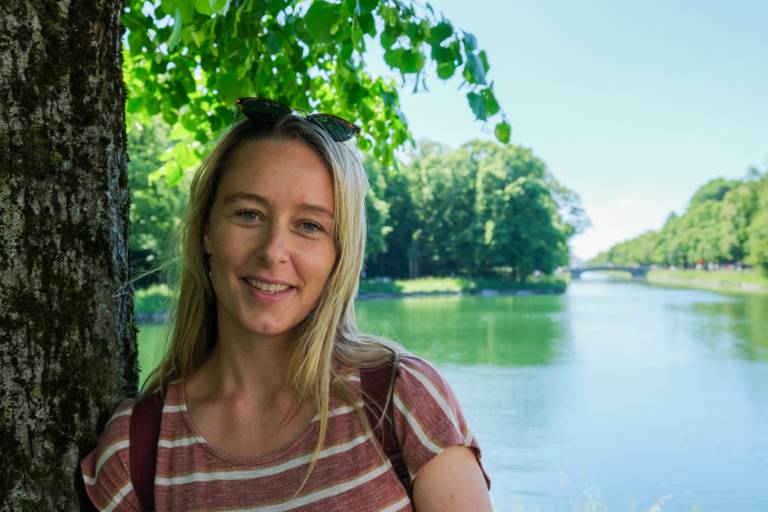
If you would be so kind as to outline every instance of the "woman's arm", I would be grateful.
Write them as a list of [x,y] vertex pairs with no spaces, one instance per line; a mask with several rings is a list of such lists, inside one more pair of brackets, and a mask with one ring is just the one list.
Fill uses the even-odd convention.
[[418,473],[413,481],[413,495],[416,512],[441,512],[464,511],[483,512],[492,510],[488,489],[479,464],[472,450],[464,446],[453,446],[446,449],[426,464]]

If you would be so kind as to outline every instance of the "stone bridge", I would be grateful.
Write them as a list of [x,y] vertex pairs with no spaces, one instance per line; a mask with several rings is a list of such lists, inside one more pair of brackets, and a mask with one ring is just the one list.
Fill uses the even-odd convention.
[[580,279],[582,274],[586,272],[601,271],[621,271],[630,273],[634,279],[645,279],[649,270],[649,267],[639,266],[630,267],[630,266],[604,265],[595,265],[593,266],[589,266],[569,268],[567,269],[570,274],[572,279],[575,280]]

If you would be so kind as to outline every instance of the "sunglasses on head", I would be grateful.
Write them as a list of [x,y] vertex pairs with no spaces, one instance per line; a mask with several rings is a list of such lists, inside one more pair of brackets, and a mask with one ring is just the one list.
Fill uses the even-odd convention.
[[[279,102],[270,99],[258,97],[243,97],[236,100],[236,105],[243,114],[250,120],[261,123],[274,124],[282,118],[297,111]],[[358,126],[340,117],[331,114],[319,113],[306,114],[306,112],[298,110],[310,121],[324,129],[336,142],[345,142],[354,137],[361,130]]]

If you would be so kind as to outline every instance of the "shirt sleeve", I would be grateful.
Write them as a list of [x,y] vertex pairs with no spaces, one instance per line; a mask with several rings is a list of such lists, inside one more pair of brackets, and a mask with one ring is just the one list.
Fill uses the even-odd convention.
[[401,359],[399,376],[396,382],[394,396],[394,412],[395,428],[403,453],[403,457],[412,480],[426,464],[445,449],[456,445],[468,447],[473,450],[489,489],[490,480],[482,464],[480,446],[468,426],[457,398],[447,382],[431,364],[417,357],[408,356]]
[[133,489],[130,477],[129,452],[129,435],[130,417],[134,404],[134,400],[125,400],[118,407],[106,425],[96,448],[81,461],[80,467],[86,491],[93,505],[100,511],[141,511],[142,507]]

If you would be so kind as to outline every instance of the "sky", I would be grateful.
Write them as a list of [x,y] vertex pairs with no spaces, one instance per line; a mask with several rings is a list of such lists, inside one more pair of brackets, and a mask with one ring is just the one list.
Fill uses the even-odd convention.
[[[579,194],[593,226],[570,241],[573,255],[585,260],[621,241],[662,226],[670,212],[682,213],[696,189],[715,177],[741,178],[751,165],[765,171],[768,166],[768,43],[765,32],[768,21],[768,1],[747,1],[566,1],[434,0],[432,5],[456,26],[474,34],[491,62],[487,79],[494,81],[496,94],[512,125],[512,143],[532,148],[558,180]],[[416,139],[428,138],[455,147],[472,138],[491,138],[493,126],[475,121],[457,78],[442,83],[433,71],[428,82],[429,92],[411,93],[412,85],[401,88],[401,104]],[[397,77],[375,56],[370,63],[373,73]]]

